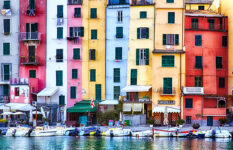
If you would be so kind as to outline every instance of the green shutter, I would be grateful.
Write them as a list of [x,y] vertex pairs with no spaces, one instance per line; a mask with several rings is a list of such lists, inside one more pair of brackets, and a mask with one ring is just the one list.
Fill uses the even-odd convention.
[[114,90],[113,88],[114,92],[114,96],[113,99],[115,100],[119,100],[120,92],[120,86],[114,86]]
[[162,67],[174,67],[174,56],[173,56],[165,55],[167,56],[162,56]]
[[57,18],[63,18],[63,5],[57,5]]
[[164,78],[163,81],[164,81],[163,84],[163,94],[172,94],[172,78]]
[[70,88],[70,98],[72,99],[76,99],[76,88],[77,87],[73,86],[71,87]]
[[171,24],[175,23],[175,13],[173,12],[168,12],[168,23],[172,23]]
[[167,45],[166,38],[166,34],[163,34],[163,45]]
[[70,32],[70,37],[74,37],[73,32],[74,34],[73,29],[73,27],[68,28],[71,30],[69,30]]
[[30,9],[35,9],[35,0],[29,0]]
[[197,69],[201,69],[202,67],[202,56],[195,56],[195,68]]
[[116,27],[116,38],[123,38],[123,27]]
[[145,11],[141,11],[140,14],[140,18],[147,18],[147,12]]
[[78,18],[81,17],[81,8],[76,8],[75,7],[74,12],[75,10],[74,17]]
[[8,1],[4,1],[4,4],[3,9],[10,9],[10,1],[6,0]]
[[96,70],[95,69],[91,69],[90,72],[90,80],[91,82],[95,82],[96,80]]
[[29,70],[29,78],[36,78],[36,70]]
[[145,49],[146,59],[146,65],[149,65],[149,49]]
[[65,96],[61,95],[59,97],[59,105],[65,105]]
[[95,60],[95,54],[96,56],[95,52],[95,49],[90,49],[89,54],[89,60]]
[[78,60],[80,59],[80,48],[74,48],[73,51],[73,59]]
[[78,77],[78,69],[72,69],[72,79],[77,79]]
[[3,55],[10,55],[10,43],[3,43]]
[[62,86],[63,84],[63,72],[61,71],[56,71],[56,86]]
[[222,45],[223,47],[227,47],[228,44],[227,43],[228,39],[227,41],[227,36],[222,36]]
[[195,35],[195,46],[202,46],[202,36],[200,35]]
[[91,39],[97,39],[97,30],[93,29],[95,30],[91,30]]
[[96,100],[101,100],[101,84],[96,84],[95,90]]
[[167,3],[174,3],[174,0],[167,0]]
[[202,85],[202,78],[200,77],[195,77],[195,87],[201,87]]
[[10,32],[10,19],[4,19],[4,34],[9,34]]
[[120,68],[115,68],[113,69],[114,75],[114,80],[112,81],[116,82],[120,82]]
[[122,60],[122,47],[116,47],[115,50],[115,60]]
[[222,57],[216,57],[216,68],[219,69],[223,68],[222,63]]
[[175,45],[179,45],[179,34],[175,34]]
[[136,65],[139,65],[139,49],[136,49]]
[[63,37],[63,27],[58,27],[57,30],[57,39],[62,39]]
[[137,39],[140,39],[140,28],[137,28]]
[[10,78],[10,65],[4,65],[4,81],[8,81]]
[[91,8],[91,14],[90,18],[97,18],[97,8]]
[[84,35],[84,27],[80,27],[80,36],[83,37]]
[[5,96],[9,96],[10,92],[9,94],[9,85],[3,85],[3,95]]
[[146,30],[146,37],[144,38],[149,39],[149,28],[145,28]]
[[137,85],[137,69],[131,69],[131,85]]

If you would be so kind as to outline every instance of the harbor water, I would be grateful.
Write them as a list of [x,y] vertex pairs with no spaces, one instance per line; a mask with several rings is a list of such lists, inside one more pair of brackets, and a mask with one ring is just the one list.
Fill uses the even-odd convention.
[[216,150],[214,149],[220,150],[224,150],[226,149],[233,150],[233,143],[232,139],[227,138],[209,139],[211,138],[199,139],[177,138],[146,138],[124,137],[83,137],[70,137],[66,136],[42,137],[8,137],[0,136],[0,150],[122,150],[174,150]]

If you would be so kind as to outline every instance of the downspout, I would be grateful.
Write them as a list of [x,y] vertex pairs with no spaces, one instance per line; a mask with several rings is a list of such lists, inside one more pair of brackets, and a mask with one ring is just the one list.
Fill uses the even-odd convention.
[[107,49],[107,43],[106,45],[107,41],[107,33],[106,35],[107,28],[106,30],[107,24],[107,13],[106,15],[107,11],[107,4],[106,6],[105,9],[106,7],[105,12],[105,40],[104,38],[105,44],[105,92],[104,90],[105,94],[105,101],[106,99],[106,88],[107,86],[106,81],[107,77],[106,72],[106,62],[107,64],[106,60],[107,62],[106,55],[106,51],[107,53],[106,47]]

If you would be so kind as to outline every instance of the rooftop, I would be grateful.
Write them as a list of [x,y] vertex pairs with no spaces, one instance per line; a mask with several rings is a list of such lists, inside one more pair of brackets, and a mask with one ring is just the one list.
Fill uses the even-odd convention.
[[210,4],[214,1],[212,0],[185,0],[185,3],[188,4]]

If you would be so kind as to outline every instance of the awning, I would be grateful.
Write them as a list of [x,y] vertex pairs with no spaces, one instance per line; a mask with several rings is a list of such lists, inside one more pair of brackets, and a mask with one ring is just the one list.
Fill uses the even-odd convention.
[[131,86],[127,86],[122,89],[121,92],[145,92],[149,91],[152,87],[153,86],[145,86],[133,85],[129,85]]
[[126,103],[124,103],[123,106],[123,111],[126,112],[130,112],[132,108],[132,104]]
[[10,103],[0,106],[0,109],[8,109],[15,110],[26,111],[35,110],[35,107],[31,106],[30,104],[18,103]]
[[[180,108],[175,106],[170,107],[172,106],[167,106],[167,113],[180,113]],[[154,107],[153,112],[154,113],[164,113],[165,111],[165,106],[156,106],[158,107]]]
[[120,102],[117,100],[105,100],[99,103],[101,105],[116,105]]
[[142,104],[140,103],[134,103],[133,106],[133,111],[136,112],[141,112],[142,110]]
[[79,102],[78,102],[72,107],[68,108],[67,111],[69,113],[82,113],[91,112],[95,112],[97,110],[97,106],[95,105],[97,105],[97,101],[94,101],[95,106],[93,109],[90,104],[92,102],[89,100],[83,100]]
[[58,90],[58,88],[56,87],[48,87],[46,88],[45,88],[40,92],[36,95],[40,97],[45,96],[53,96]]

